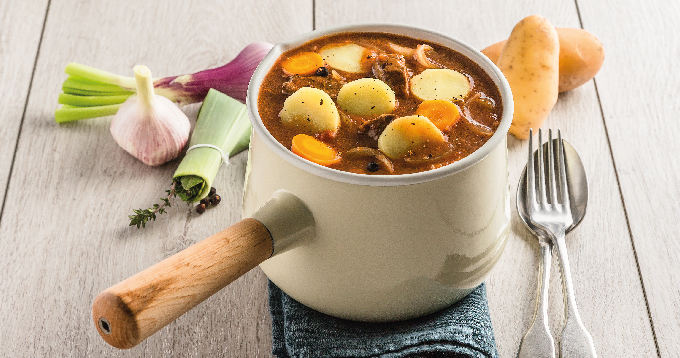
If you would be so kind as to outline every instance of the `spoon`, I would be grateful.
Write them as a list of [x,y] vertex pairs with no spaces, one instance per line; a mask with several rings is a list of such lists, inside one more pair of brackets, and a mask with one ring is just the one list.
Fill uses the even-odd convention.
[[[525,167],[520,179],[517,194],[517,208],[520,217],[529,230],[538,238],[541,255],[539,263],[539,280],[537,290],[537,303],[532,323],[522,340],[518,354],[518,358],[533,357],[555,357],[554,342],[548,327],[547,312],[548,287],[550,274],[552,242],[543,230],[533,225],[528,215],[530,203],[526,201],[527,180]],[[567,234],[571,231],[581,222],[585,215],[588,198],[588,188],[585,170],[578,154],[567,141],[563,140],[564,154],[566,165],[566,173],[567,179],[570,184],[569,199],[573,219],[573,223],[565,229]],[[582,326],[576,312],[573,296],[573,291],[570,287],[564,290],[569,295],[565,300],[565,314],[568,319],[562,334],[565,338],[566,329],[571,317],[575,315],[576,323]],[[542,153],[547,153],[548,142],[543,145]],[[537,150],[534,154],[534,162],[539,161]],[[557,148],[558,139],[553,142]],[[563,349],[564,338],[560,344]]]

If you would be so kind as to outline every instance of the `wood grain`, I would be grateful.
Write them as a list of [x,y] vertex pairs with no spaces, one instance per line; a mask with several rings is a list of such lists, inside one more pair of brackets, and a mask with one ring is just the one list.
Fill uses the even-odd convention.
[[[592,81],[579,88],[562,94],[543,127],[561,129],[563,137],[580,152],[590,179],[590,200],[587,215],[580,227],[566,237],[577,302],[584,323],[593,336],[599,357],[654,356],[654,343],[623,208],[617,189],[616,175],[607,144],[607,139],[594,86]],[[514,25],[529,14],[542,14],[556,27],[580,27],[577,10],[572,1],[528,2],[460,1],[454,4],[444,1],[432,1],[414,11],[412,2],[403,1],[375,1],[365,7],[361,1],[338,2],[319,0],[316,4],[317,29],[352,22],[396,22],[434,29],[458,38],[479,49],[507,38]],[[530,324],[534,307],[539,249],[536,240],[524,227],[516,214],[514,196],[521,171],[526,163],[527,141],[521,141],[509,136],[509,165],[512,200],[512,235],[499,262],[487,281],[490,308],[500,357],[512,357],[516,355],[521,338]],[[553,336],[557,338],[562,327],[563,307],[558,264],[554,259],[549,300],[549,319]]]
[[607,49],[607,59],[596,80],[607,130],[641,274],[643,279],[661,357],[677,357],[680,350],[680,243],[677,238],[680,213],[680,163],[676,154],[680,151],[678,115],[680,104],[675,94],[680,86],[676,57],[680,52],[680,38],[672,35],[680,31],[677,15],[680,11],[678,2],[650,1],[643,4],[634,3],[621,7],[612,1],[604,0],[596,2],[578,1],[584,23],[598,35]]
[[[231,165],[222,168],[214,184],[222,198],[220,205],[200,216],[178,200],[169,211],[144,229],[128,228],[128,216],[136,208],[149,207],[162,196],[178,163],[174,161],[157,168],[147,167],[120,149],[111,138],[108,128],[111,118],[94,119],[66,125],[55,125],[53,115],[67,62],[78,62],[117,73],[130,75],[135,64],[146,64],[156,76],[176,75],[218,66],[232,59],[246,45],[255,41],[277,42],[312,30],[312,2],[307,0],[282,3],[272,0],[250,1],[246,7],[242,2],[222,1],[100,1],[54,0],[51,4],[35,76],[41,85],[32,87],[7,197],[7,208],[0,224],[0,266],[2,270],[0,312],[4,318],[0,331],[1,352],[11,352],[13,357],[58,356],[81,357],[184,357],[222,356],[265,357],[270,355],[271,336],[266,297],[266,279],[259,269],[253,270],[135,348],[123,351],[111,347],[103,341],[92,324],[91,305],[98,292],[231,225],[241,219],[241,203],[246,153],[233,157]],[[198,106],[183,108],[193,121]]]
[[1,1],[0,6],[0,95],[0,149],[0,208],[2,208],[9,177],[24,111],[41,34],[47,8],[47,1],[18,2],[14,1]]
[[[48,1],[0,1],[0,191],[7,191],[5,207],[0,223],[0,295],[0,317],[0,356],[23,357],[49,356],[62,357],[271,357],[271,325],[267,304],[266,276],[255,268],[131,350],[117,350],[104,343],[92,325],[91,306],[96,293],[200,241],[240,220],[246,153],[240,154],[221,170],[214,184],[223,202],[201,216],[177,201],[168,213],[142,230],[127,227],[127,216],[135,208],[148,207],[162,196],[179,161],[155,168],[145,166],[119,149],[108,132],[110,117],[57,126],[52,119],[66,63],[74,61],[128,76],[135,64],[146,64],[156,76],[176,75],[218,66],[232,59],[244,46],[253,41],[277,42],[311,30],[349,23],[386,22],[410,24],[445,32],[480,49],[504,39],[520,18],[539,13],[561,28],[582,26],[605,43],[605,64],[594,81],[561,95],[544,128],[561,128],[563,136],[581,153],[591,184],[589,209],[583,224],[567,237],[577,302],[585,325],[592,333],[599,357],[656,357],[655,337],[661,357],[674,357],[680,349],[680,244],[675,240],[680,202],[680,163],[672,155],[679,150],[677,116],[680,104],[673,95],[680,85],[674,60],[678,57],[680,4],[658,0],[638,4],[633,2],[558,0],[549,2],[481,0],[415,2],[405,1],[254,0],[249,2],[196,0],[182,2],[51,0],[42,43],[38,46]],[[538,247],[513,210],[513,231],[503,256],[487,281],[491,315],[501,357],[513,357],[533,315]],[[509,138],[509,170],[514,209],[514,191],[526,157],[527,141]],[[563,310],[557,262],[553,263],[549,315],[553,334],[558,337]],[[198,106],[183,108],[193,121]],[[38,51],[33,87],[28,88]]]

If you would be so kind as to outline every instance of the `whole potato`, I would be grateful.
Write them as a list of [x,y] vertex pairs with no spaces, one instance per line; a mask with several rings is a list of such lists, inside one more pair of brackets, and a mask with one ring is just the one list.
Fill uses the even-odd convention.
[[531,15],[521,20],[513,29],[498,58],[498,66],[507,79],[513,94],[514,106],[514,115],[509,132],[521,139],[529,138],[529,128],[539,128],[546,119],[556,102],[558,97],[559,65],[559,39],[555,29],[546,18],[538,15]]
[[[573,89],[582,85],[594,77],[600,69],[604,60],[604,48],[602,43],[592,34],[585,30],[577,28],[556,28],[559,39],[560,46],[559,75],[559,85],[558,92],[564,92]],[[498,59],[506,41],[501,41],[481,50],[485,55],[495,63],[498,64]]]

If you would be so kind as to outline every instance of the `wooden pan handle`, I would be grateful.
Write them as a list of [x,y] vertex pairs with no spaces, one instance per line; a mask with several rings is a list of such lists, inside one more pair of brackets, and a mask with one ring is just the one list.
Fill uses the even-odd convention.
[[190,247],[103,291],[97,296],[93,304],[93,318],[98,331],[104,340],[114,347],[125,349],[133,347],[262,262],[273,254],[273,240],[266,226],[256,219],[248,218]]

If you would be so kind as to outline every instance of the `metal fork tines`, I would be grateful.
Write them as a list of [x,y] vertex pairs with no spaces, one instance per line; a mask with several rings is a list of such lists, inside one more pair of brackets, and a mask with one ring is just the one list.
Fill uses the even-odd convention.
[[535,166],[531,142],[529,146],[529,157],[527,167],[527,198],[530,203],[528,216],[532,224],[541,229],[549,236],[557,253],[562,273],[563,291],[565,295],[565,321],[559,342],[560,352],[560,357],[596,357],[592,338],[583,325],[577,310],[566,247],[565,237],[567,228],[574,222],[571,209],[569,196],[570,184],[566,174],[565,153],[561,134],[558,130],[557,149],[552,138],[552,129],[548,133],[547,154],[543,150],[541,130],[539,128],[538,137],[539,143],[537,153],[537,160]]
[[[535,166],[531,141],[529,145],[529,157],[527,167],[527,194],[531,203],[530,219],[536,225],[556,235],[560,232],[564,235],[566,228],[573,223],[570,206],[566,176],[566,166],[564,160],[564,151],[560,132],[558,130],[558,149],[555,153],[552,137],[552,130],[550,130],[547,145],[548,153],[544,153],[542,142],[542,133],[539,128],[538,135],[538,160]],[[555,169],[555,154],[558,155],[558,167]],[[547,182],[544,162],[547,162]],[[535,182],[536,176],[535,169],[538,175],[538,186]]]

